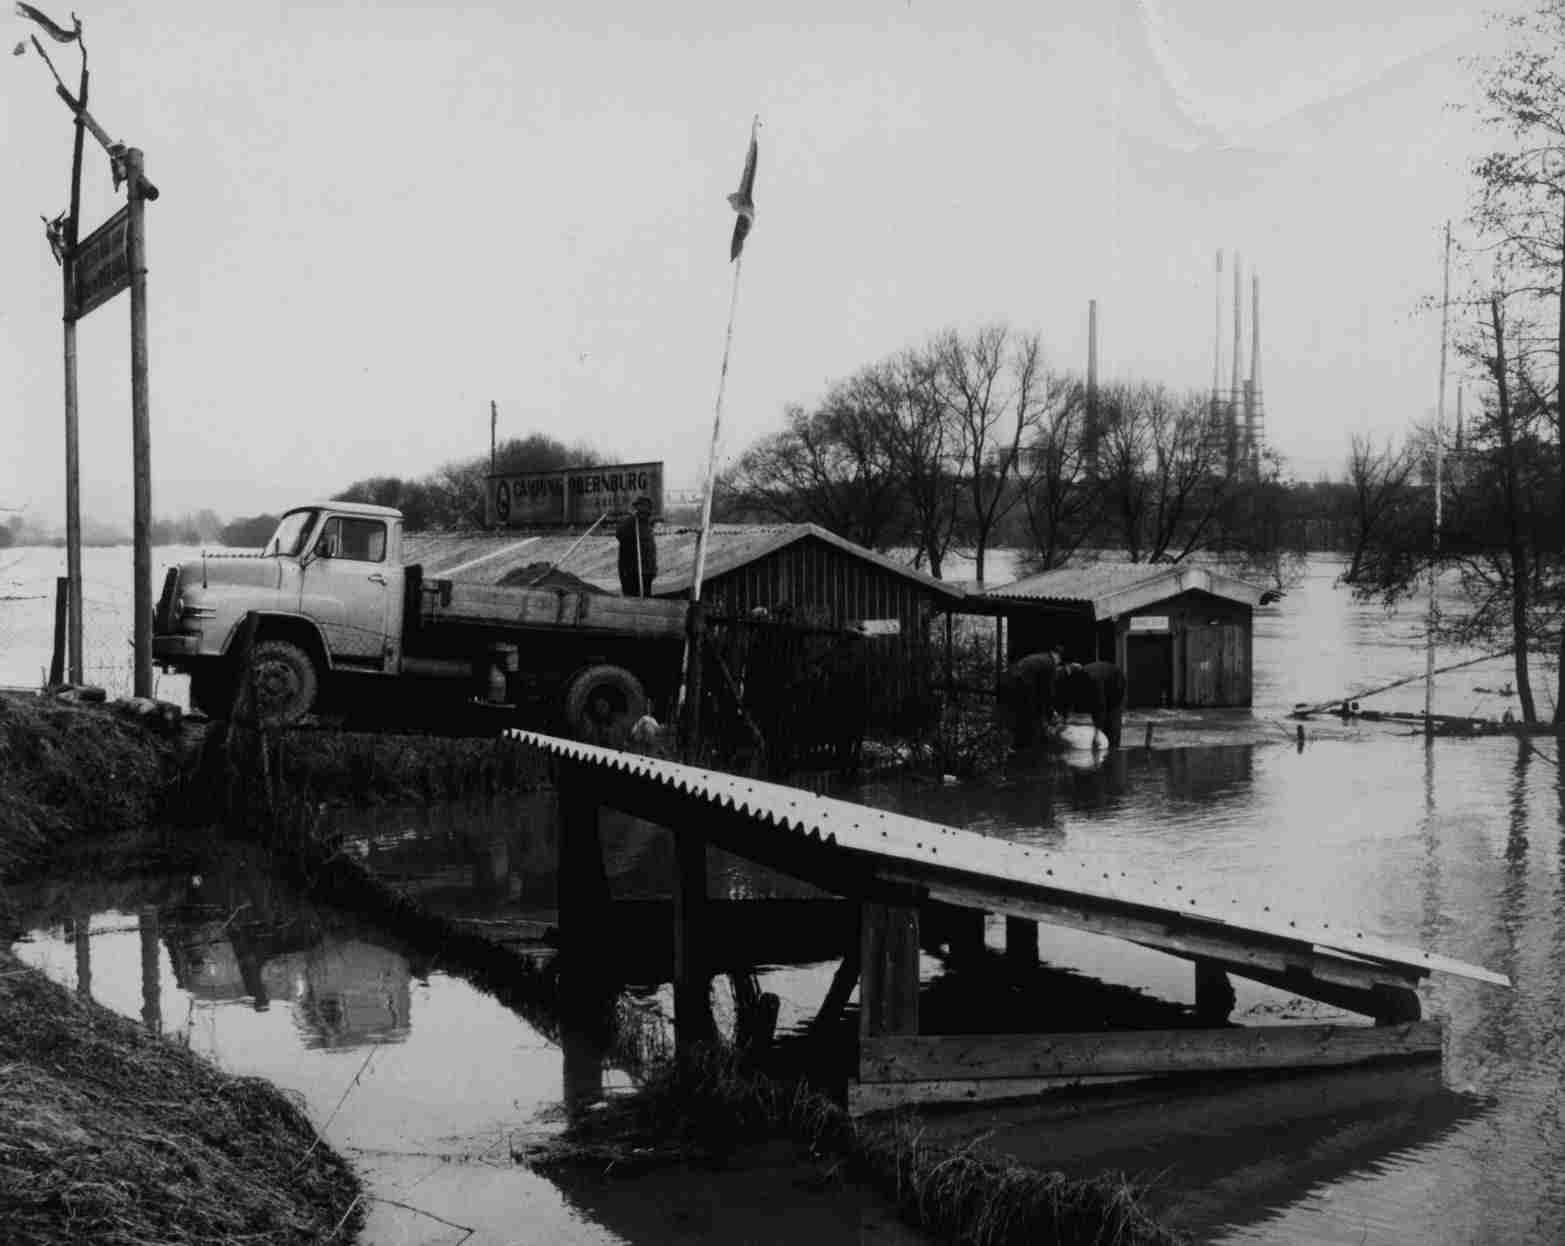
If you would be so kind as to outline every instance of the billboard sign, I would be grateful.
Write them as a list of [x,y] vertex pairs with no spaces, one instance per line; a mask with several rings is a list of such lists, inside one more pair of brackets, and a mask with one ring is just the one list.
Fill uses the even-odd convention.
[[128,207],[123,207],[76,246],[73,265],[73,318],[80,319],[130,286],[129,239]]
[[488,527],[588,526],[604,515],[629,513],[636,498],[644,494],[652,499],[654,517],[663,511],[663,462],[576,467],[545,472],[502,473],[486,478],[485,521]]

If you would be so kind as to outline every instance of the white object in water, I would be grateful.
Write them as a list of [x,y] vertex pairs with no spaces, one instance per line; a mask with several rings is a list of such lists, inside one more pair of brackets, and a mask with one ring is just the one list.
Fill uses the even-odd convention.
[[1105,734],[1097,729],[1093,723],[1075,723],[1067,722],[1058,728],[1057,734],[1061,744],[1070,750],[1097,751],[1107,749],[1108,740]]

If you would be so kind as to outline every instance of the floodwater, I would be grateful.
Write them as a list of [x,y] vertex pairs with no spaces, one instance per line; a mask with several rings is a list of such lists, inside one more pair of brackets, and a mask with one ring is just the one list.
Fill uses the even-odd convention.
[[[1080,1173],[1112,1165],[1149,1183],[1152,1205],[1198,1240],[1231,1243],[1502,1243],[1565,1241],[1565,1039],[1565,801],[1553,739],[1433,739],[1366,722],[1311,725],[1300,748],[1287,708],[1353,694],[1424,670],[1420,613],[1358,606],[1332,584],[1338,565],[1321,560],[1303,585],[1257,615],[1255,737],[1275,742],[1167,747],[1175,733],[1101,761],[1020,766],[999,782],[871,785],[861,799],[1120,867],[1153,868],[1205,895],[1342,923],[1508,973],[1511,990],[1437,976],[1421,989],[1425,1014],[1446,1025],[1442,1067],[1108,1091],[1039,1105],[968,1110],[931,1118],[930,1129]],[[458,971],[298,902],[236,861],[216,861],[205,875],[117,889],[82,884],[14,898],[37,929],[17,951],[67,984],[86,984],[95,998],[185,1040],[236,1072],[257,1073],[300,1093],[328,1138],[366,1171],[372,1197],[367,1243],[456,1242],[472,1226],[475,1242],[899,1241],[898,1231],[874,1199],[782,1177],[704,1175],[656,1184],[551,1183],[511,1163],[511,1148],[560,1125],[560,1106],[629,1084],[635,1053],[665,1038],[666,989],[649,982],[626,998],[619,1014],[636,1038],[595,1054],[535,1009],[507,1009]],[[547,911],[553,902],[547,803],[535,799],[474,807],[379,811],[353,824],[354,844],[372,866],[446,911],[485,921]],[[1049,966],[1179,1005],[1194,999],[1189,963],[1109,940],[1043,928],[1039,947]],[[609,873],[619,896],[655,893],[671,855],[661,833],[628,819],[617,824]],[[1439,677],[1436,712],[1490,714],[1515,705],[1507,663],[1493,660]],[[762,987],[779,995],[784,1029],[807,1020],[825,993],[832,962],[760,966]],[[1237,981],[1237,1020],[1331,1020],[1332,1009]],[[715,863],[712,882],[727,894],[788,893],[779,880]],[[1364,700],[1365,708],[1422,709],[1423,687],[1417,682]],[[935,996],[962,972],[926,957],[927,992]]]
[[[30,546],[0,549],[0,687],[36,689],[45,683],[53,648],[56,579],[67,575],[65,548]],[[89,547],[83,549],[83,677],[115,697],[130,695],[133,682],[133,565],[130,545]],[[154,597],[161,589],[166,568],[200,556],[201,547],[159,546],[152,551]],[[154,668],[154,696],[184,706],[188,705],[188,677],[164,673]]]

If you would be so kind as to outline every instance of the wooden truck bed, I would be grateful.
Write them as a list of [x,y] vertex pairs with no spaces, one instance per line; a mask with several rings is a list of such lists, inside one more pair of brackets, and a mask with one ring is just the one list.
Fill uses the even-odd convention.
[[527,588],[463,583],[449,580],[429,580],[423,584],[423,622],[427,624],[458,624],[494,627],[543,628],[591,632],[627,637],[676,639],[685,636],[688,602],[626,597],[556,588]]

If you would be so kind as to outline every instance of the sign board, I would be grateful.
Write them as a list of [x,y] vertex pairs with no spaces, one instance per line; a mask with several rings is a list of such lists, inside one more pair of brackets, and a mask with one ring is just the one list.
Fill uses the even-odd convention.
[[486,480],[485,521],[488,527],[588,526],[604,515],[628,514],[637,496],[646,495],[652,499],[654,517],[663,511],[663,462],[650,462],[568,468],[555,471],[490,475]]
[[1171,631],[1169,616],[1132,616],[1129,620],[1129,633],[1142,633],[1166,634]]
[[122,208],[77,245],[74,258],[73,277],[74,319],[80,319],[130,286],[129,237],[128,206]]

